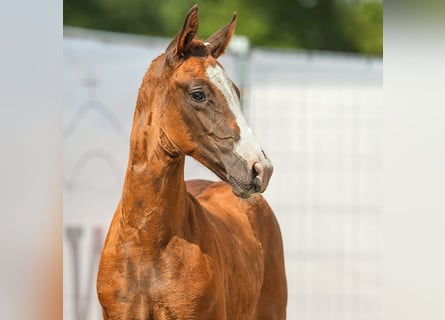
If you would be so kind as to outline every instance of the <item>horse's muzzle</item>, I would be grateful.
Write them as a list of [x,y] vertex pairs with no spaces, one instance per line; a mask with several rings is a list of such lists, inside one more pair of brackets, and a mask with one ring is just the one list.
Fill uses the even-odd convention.
[[273,167],[270,161],[266,157],[255,160],[251,165],[248,165],[247,161],[238,161],[237,164],[245,164],[241,166],[230,166],[231,170],[227,177],[227,181],[232,187],[233,193],[239,197],[244,198],[248,198],[254,194],[264,192],[268,185],[273,171]]
[[267,187],[273,172],[273,167],[270,162],[271,161],[266,161],[264,162],[255,162],[252,168],[253,173],[254,177],[253,186],[255,192],[264,192]]

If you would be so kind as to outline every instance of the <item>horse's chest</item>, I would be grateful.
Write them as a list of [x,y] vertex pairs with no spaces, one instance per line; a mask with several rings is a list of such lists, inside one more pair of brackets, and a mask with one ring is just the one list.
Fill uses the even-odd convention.
[[198,319],[210,314],[214,306],[215,278],[212,262],[210,257],[201,251],[197,245],[188,242],[181,238],[173,237],[163,251],[155,265],[151,280],[150,291],[151,298],[155,312],[161,320],[164,316],[167,319]]
[[242,248],[226,250],[225,252],[203,252],[199,246],[180,238],[173,238],[161,255],[154,272],[154,277],[151,281],[150,291],[155,308],[162,314],[170,313],[176,315],[178,319],[201,319],[205,318],[216,319],[232,319],[236,317],[248,320],[253,315],[261,287],[263,267],[259,256],[260,252],[255,253]]

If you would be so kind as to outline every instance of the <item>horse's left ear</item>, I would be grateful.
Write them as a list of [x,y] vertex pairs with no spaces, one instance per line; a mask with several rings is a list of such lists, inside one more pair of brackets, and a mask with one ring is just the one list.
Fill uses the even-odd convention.
[[184,24],[182,28],[167,48],[166,52],[169,58],[170,59],[184,56],[190,47],[191,43],[197,32],[199,22],[198,19],[198,6],[196,3],[189,11],[186,16]]
[[222,55],[227,47],[234,32],[236,24],[237,17],[237,13],[234,12],[232,19],[228,24],[208,38],[206,41],[213,57],[217,58]]

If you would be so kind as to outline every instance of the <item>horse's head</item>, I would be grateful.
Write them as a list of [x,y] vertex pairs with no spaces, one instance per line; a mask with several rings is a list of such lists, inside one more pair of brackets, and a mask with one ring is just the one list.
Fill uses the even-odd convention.
[[258,143],[241,112],[239,90],[226,74],[217,59],[225,50],[235,29],[236,13],[228,24],[205,41],[195,39],[198,26],[198,8],[196,4],[188,13],[183,26],[164,54],[151,65],[152,72],[163,75],[162,80],[155,82],[163,99],[160,103],[162,110],[160,122],[165,140],[165,148],[173,155],[183,154],[190,155],[206,166],[222,179],[230,184],[235,195],[246,198],[254,193],[263,192],[266,188],[272,173],[273,167]]

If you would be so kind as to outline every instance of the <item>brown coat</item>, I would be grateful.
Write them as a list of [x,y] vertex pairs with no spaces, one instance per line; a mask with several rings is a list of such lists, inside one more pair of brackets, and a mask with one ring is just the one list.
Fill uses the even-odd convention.
[[[228,25],[204,42],[194,39],[198,25],[197,5],[190,10],[183,27],[165,53],[153,61],[140,87],[131,136],[129,160],[121,199],[108,232],[100,263],[97,284],[99,300],[103,308],[104,319],[216,319],[258,319],[285,319],[287,294],[282,242],[279,227],[271,208],[258,192],[264,191],[272,173],[272,167],[264,152],[248,140],[236,110],[235,88],[223,74],[216,59],[224,52],[235,27],[236,15]],[[215,172],[224,182],[212,182],[200,180],[184,182],[184,169],[185,155],[191,155]]]

